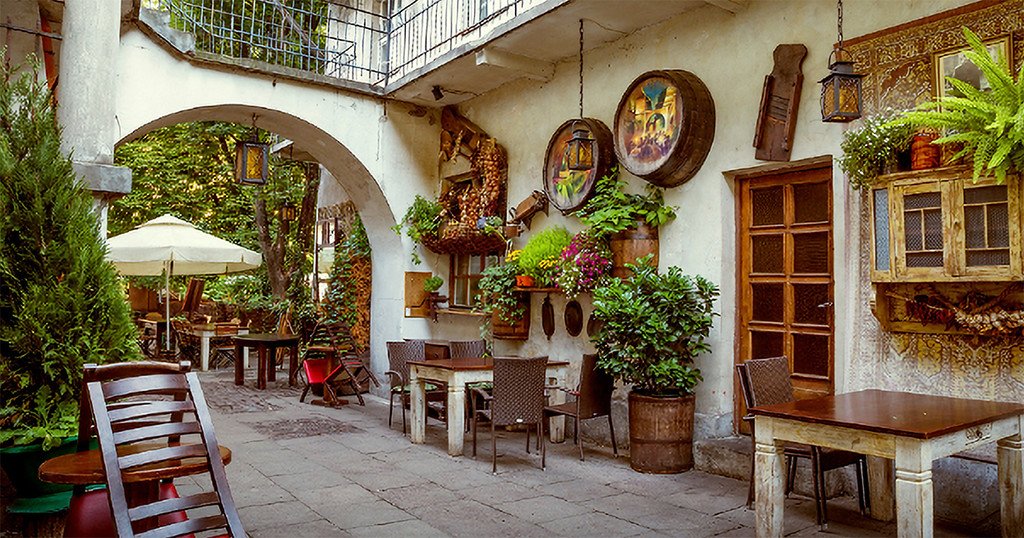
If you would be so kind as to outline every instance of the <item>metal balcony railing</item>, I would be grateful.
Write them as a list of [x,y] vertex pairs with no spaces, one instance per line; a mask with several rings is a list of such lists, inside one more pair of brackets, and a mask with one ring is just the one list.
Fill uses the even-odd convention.
[[[171,27],[195,35],[197,51],[278,65],[329,77],[366,83],[382,91],[389,83],[410,75],[463,44],[483,38],[496,27],[511,20],[546,0],[410,0],[390,3],[386,0],[142,0],[143,7],[169,13]],[[402,5],[390,14],[386,10],[394,3]]]

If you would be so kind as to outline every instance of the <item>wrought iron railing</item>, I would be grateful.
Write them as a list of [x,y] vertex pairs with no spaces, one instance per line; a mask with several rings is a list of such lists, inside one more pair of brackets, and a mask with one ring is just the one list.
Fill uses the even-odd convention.
[[336,78],[366,83],[383,90],[389,83],[410,75],[463,44],[483,38],[496,28],[546,0],[407,0],[402,7],[387,14],[388,0],[142,0],[143,7],[169,12],[171,27],[195,35],[197,51],[269,63]]

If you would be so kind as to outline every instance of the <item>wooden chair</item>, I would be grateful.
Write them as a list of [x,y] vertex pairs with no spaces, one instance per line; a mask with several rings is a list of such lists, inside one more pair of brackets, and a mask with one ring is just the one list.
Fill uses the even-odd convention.
[[233,337],[238,335],[239,328],[239,324],[214,324],[214,331],[215,335],[210,339],[210,364],[212,368],[218,368],[222,366],[233,364],[236,359]]
[[489,404],[488,408],[480,409],[475,398],[473,404],[472,434],[473,440],[473,456],[477,453],[477,428],[478,419],[482,418],[490,421],[492,446],[492,472],[496,474],[496,426],[527,425],[526,448],[528,454],[530,449],[530,427],[536,427],[537,435],[541,437],[541,445],[545,448],[542,423],[544,414],[546,369],[548,358],[544,356],[534,358],[494,357],[493,383],[493,394],[479,389],[473,389],[482,401]]
[[[87,384],[91,382],[103,382],[155,374],[183,374],[190,370],[191,364],[185,361],[176,364],[161,362],[146,362],[142,361],[103,365],[85,364],[80,393],[80,409],[77,442],[77,452],[89,451],[97,434],[93,424],[93,414],[87,391]],[[111,517],[108,489],[97,489],[87,490],[85,486],[75,486],[64,528],[64,537],[95,537],[112,536],[116,534],[114,522]],[[179,498],[178,493],[172,480],[159,483],[159,498],[162,500]],[[161,520],[166,524],[187,520],[185,513],[180,511],[161,516]],[[171,419],[181,420],[181,415],[174,415]]]
[[[314,388],[322,388],[324,396],[323,403],[331,405],[342,402],[336,397],[337,392],[333,385],[340,384],[348,387],[357,398],[361,407],[366,405],[361,393],[366,391],[362,385],[367,382],[379,387],[380,383],[367,364],[368,355],[358,356],[352,353],[355,347],[347,326],[341,323],[326,323],[319,326],[314,332],[314,338],[326,339],[326,343],[311,344],[307,349],[302,364],[306,379],[306,386],[300,396],[302,402],[307,393]],[[309,354],[322,353],[326,358],[311,358]]]
[[[580,460],[584,460],[583,444],[579,437],[580,421],[607,415],[614,456],[618,455],[613,423],[611,413],[611,397],[614,390],[614,378],[596,368],[597,355],[593,354],[584,354],[581,366],[580,381],[575,390],[568,389],[563,387],[549,387],[575,397],[575,401],[544,407],[544,424],[551,417],[562,415],[572,417],[574,421],[575,443],[579,446]],[[542,467],[546,462],[546,449],[542,454]]]
[[[386,343],[388,352],[389,370],[384,373],[390,377],[390,388],[389,429],[392,423],[395,398],[398,397],[402,413],[402,430],[404,435],[407,431],[406,410],[410,405],[411,387],[409,383],[409,361],[424,360],[424,340],[415,340],[413,341],[394,341]],[[436,418],[446,422],[445,404],[447,399],[447,391],[443,384],[428,382],[426,386],[426,399],[428,416],[432,415]]]
[[173,337],[175,344],[176,352],[174,356],[174,360],[188,360],[194,363],[200,358],[200,339],[192,333],[190,324],[182,320],[173,319],[171,322]]
[[[94,381],[87,383],[87,391],[96,426],[110,498],[111,507],[118,536],[173,536],[222,530],[235,537],[246,537],[228,486],[221,450],[217,443],[209,411],[196,373],[177,373],[146,375],[104,382]],[[151,492],[153,480],[208,473],[213,490],[175,499],[161,500]],[[165,524],[158,516],[177,512],[202,511],[186,520]]]
[[[869,510],[869,496],[866,457],[862,454],[795,443],[785,443],[784,452],[787,463],[787,478],[785,492],[787,496],[792,491],[796,474],[796,463],[798,459],[808,459],[811,465],[813,488],[818,526],[823,530],[827,529],[827,497],[824,476],[827,471],[855,464],[858,487],[858,502],[861,513],[866,514]],[[794,399],[787,356],[749,360],[735,366],[746,408],[790,402]],[[748,413],[743,419],[750,423],[752,451],[747,506],[751,507],[753,503],[754,479],[754,417]]]

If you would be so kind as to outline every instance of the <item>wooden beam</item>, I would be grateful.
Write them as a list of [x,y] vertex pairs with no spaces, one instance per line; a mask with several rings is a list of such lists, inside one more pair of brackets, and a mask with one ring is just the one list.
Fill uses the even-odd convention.
[[554,64],[491,47],[478,50],[475,57],[476,65],[488,65],[515,71],[528,78],[536,80],[549,81],[554,75]]

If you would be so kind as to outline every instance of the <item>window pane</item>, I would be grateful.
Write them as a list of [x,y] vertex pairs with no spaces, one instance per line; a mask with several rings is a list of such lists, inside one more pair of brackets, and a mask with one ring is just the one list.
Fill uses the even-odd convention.
[[814,233],[793,234],[794,246],[794,273],[802,273],[823,274],[829,272],[828,232],[814,232]]
[[925,248],[928,250],[941,250],[943,246],[943,228],[940,210],[928,210],[924,212],[924,228]]
[[989,247],[1009,247],[1009,225],[1008,204],[994,204],[986,207],[987,211],[987,238]]
[[784,213],[783,198],[783,186],[769,188],[751,189],[752,213],[752,220],[753,226],[780,225],[784,223],[783,217]]
[[782,356],[784,353],[783,349],[784,333],[780,332],[760,331],[751,331],[751,359],[764,358]]
[[875,256],[876,270],[885,271],[889,269],[889,226],[888,193],[887,189],[873,190],[874,214],[875,252]]
[[926,193],[912,194],[904,196],[904,206],[905,210],[936,208],[941,208],[941,196],[939,192],[928,192]]
[[793,284],[794,296],[794,323],[827,325],[830,302],[828,284]]
[[906,258],[906,263],[907,267],[943,267],[943,255],[941,251],[928,252],[907,253]]
[[795,210],[795,223],[827,222],[829,218],[830,191],[828,182],[799,184],[793,186],[793,190]]
[[964,206],[965,222],[965,239],[967,248],[983,248],[986,246],[985,239],[985,210],[984,206]]
[[752,320],[758,321],[779,322],[783,322],[783,284],[752,284]]
[[994,186],[971,188],[964,189],[964,204],[977,204],[997,202],[1006,202],[1008,199],[1008,190],[1006,185]]
[[751,238],[752,242],[752,273],[782,273],[784,269],[783,264],[783,235],[770,235],[768,236],[754,236]]
[[825,335],[799,334],[793,334],[793,372],[805,374],[828,377],[829,336]]
[[904,216],[905,242],[905,247],[907,251],[917,251],[922,250],[923,243],[922,239],[921,230],[922,213],[915,211],[913,212],[905,212]]
[[997,250],[967,251],[967,265],[972,267],[979,266],[1008,266],[1010,263],[1010,254],[1008,249],[1001,249]]

